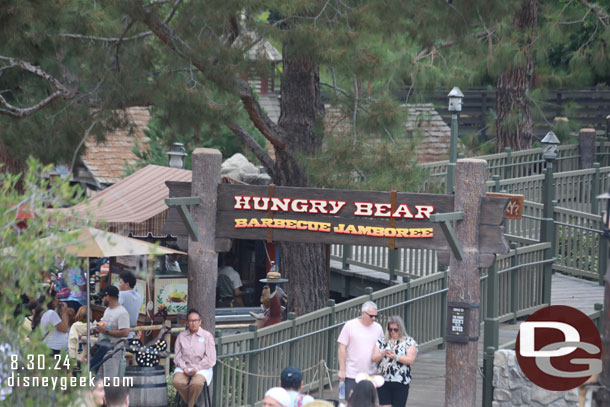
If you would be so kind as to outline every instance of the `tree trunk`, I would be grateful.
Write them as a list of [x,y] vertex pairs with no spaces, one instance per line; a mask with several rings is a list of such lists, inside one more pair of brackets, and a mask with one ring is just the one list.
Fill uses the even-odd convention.
[[496,89],[496,105],[497,117],[496,121],[497,151],[501,152],[507,147],[517,150],[527,149],[531,147],[533,136],[533,124],[528,96],[529,91],[533,84],[534,74],[534,56],[532,50],[533,43],[536,32],[538,4],[538,0],[524,0],[521,8],[514,17],[513,24],[522,35],[527,33],[525,42],[521,44],[519,52],[523,53],[526,61],[524,66],[511,66],[497,78]]
[[[323,138],[315,131],[325,111],[320,98],[319,79],[319,65],[313,58],[301,56],[297,58],[292,56],[290,45],[286,44],[283,51],[283,75],[281,83],[281,113],[278,124],[287,133],[285,148],[275,148],[276,160],[272,179],[276,185],[306,187],[308,183],[303,159],[319,151]],[[288,308],[300,315],[324,307],[328,298],[329,288],[329,281],[324,254],[324,246],[320,244],[308,244],[280,243],[280,271],[288,279],[287,292],[289,299]]]

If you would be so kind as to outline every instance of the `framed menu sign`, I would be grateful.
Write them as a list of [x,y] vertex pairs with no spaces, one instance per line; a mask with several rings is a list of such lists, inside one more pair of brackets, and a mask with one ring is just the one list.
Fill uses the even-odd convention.
[[450,342],[467,343],[470,336],[468,331],[471,305],[469,303],[448,301],[447,324],[447,336],[446,340]]

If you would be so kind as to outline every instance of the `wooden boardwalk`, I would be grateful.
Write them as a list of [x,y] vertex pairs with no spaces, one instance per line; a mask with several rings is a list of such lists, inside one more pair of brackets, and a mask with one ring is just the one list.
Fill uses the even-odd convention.
[[[414,363],[412,373],[413,377],[407,407],[431,407],[444,406],[445,384],[445,350],[428,350],[420,353]],[[596,283],[555,273],[552,282],[552,305],[567,305],[577,308],[587,314],[594,312],[594,303],[603,303],[604,287]],[[512,324],[505,323],[500,325],[500,344],[515,340],[520,324]],[[477,385],[477,405],[482,406],[482,378],[478,374]],[[483,365],[483,329],[481,329],[481,337],[479,343],[479,366]]]

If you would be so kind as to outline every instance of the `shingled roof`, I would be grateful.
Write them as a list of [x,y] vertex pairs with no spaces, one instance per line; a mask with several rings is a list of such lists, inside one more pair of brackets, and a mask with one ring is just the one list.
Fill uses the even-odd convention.
[[141,145],[148,145],[149,139],[144,132],[147,128],[151,117],[147,107],[132,107],[127,109],[127,113],[129,120],[129,124],[123,129],[119,129],[106,135],[106,141],[98,144],[93,140],[88,140],[85,142],[86,150],[81,160],[84,165],[98,184],[106,186],[114,184],[119,181],[122,177],[125,164],[134,164],[137,159],[136,155],[131,151],[137,141]]
[[[447,158],[448,150],[450,139],[450,129],[435,109],[432,104],[407,104],[408,113],[405,125],[405,129],[407,133],[413,133],[419,140],[416,149],[416,158],[419,163],[430,162],[442,160]],[[352,129],[352,118],[347,116],[337,107],[326,105],[325,125],[326,131],[333,133],[351,133]]]

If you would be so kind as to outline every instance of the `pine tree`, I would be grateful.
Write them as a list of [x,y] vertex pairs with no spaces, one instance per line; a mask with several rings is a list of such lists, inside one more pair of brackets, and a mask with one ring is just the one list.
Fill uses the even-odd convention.
[[[33,154],[45,162],[57,161],[72,162],[82,152],[82,136],[102,138],[105,131],[126,122],[118,109],[136,105],[154,106],[163,112],[164,123],[180,134],[200,134],[204,125],[225,126],[256,156],[277,185],[306,186],[311,184],[304,162],[323,148],[321,85],[325,82],[354,119],[351,135],[356,146],[370,129],[382,137],[395,136],[397,103],[392,94],[399,88],[473,84],[495,77],[506,70],[506,61],[513,58],[515,67],[526,66],[529,59],[513,44],[516,37],[528,38],[510,25],[521,4],[496,0],[426,1],[379,0],[374,2],[333,0],[284,1],[276,0],[211,0],[206,2],[121,0],[41,2],[33,0],[7,0],[0,11],[0,125],[4,146],[18,158]],[[294,310],[301,314],[325,305],[329,285],[321,245],[281,244],[280,267],[290,280],[288,289]],[[276,125],[263,110],[253,89],[243,77],[245,73],[273,74],[271,65],[260,59],[244,57],[264,37],[282,49],[281,84],[281,116]],[[581,7],[592,11],[583,20],[593,20],[605,28],[608,20],[604,11],[581,0],[579,5],[568,1],[570,10]],[[255,137],[257,131],[274,147],[274,159]],[[549,24],[544,18],[539,18],[536,45]],[[580,53],[576,53],[567,65],[575,65]],[[598,49],[606,51],[602,41],[594,41]],[[600,30],[596,38],[603,38],[607,30]],[[536,64],[542,58],[536,49]],[[307,302],[293,302],[306,297]]]

